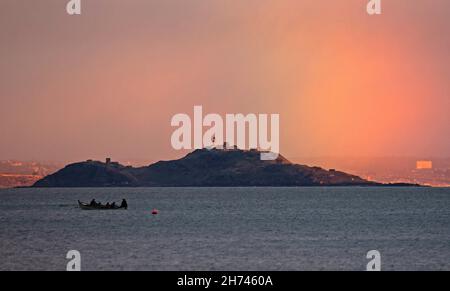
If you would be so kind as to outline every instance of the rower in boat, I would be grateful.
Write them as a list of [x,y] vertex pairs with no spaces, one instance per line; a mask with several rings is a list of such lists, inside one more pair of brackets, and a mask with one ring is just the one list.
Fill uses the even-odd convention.
[[122,208],[127,209],[128,205],[126,200],[124,199],[123,198],[120,208]]

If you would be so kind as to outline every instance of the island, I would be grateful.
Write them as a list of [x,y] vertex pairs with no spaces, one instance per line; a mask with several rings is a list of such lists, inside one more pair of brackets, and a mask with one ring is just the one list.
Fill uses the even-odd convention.
[[[134,167],[121,165],[108,159],[104,162],[90,160],[83,162],[71,164],[53,174],[47,176],[35,183],[32,187],[168,187],[274,187],[315,186],[385,186],[387,185],[366,180],[356,176],[332,169],[328,170],[318,167],[312,167],[304,165],[293,164],[280,154],[276,160],[270,161],[264,161],[260,159],[260,150],[246,150],[234,149],[230,150],[216,149],[198,149],[177,160],[158,162],[145,167]],[[412,186],[407,184],[395,185],[388,186]]]

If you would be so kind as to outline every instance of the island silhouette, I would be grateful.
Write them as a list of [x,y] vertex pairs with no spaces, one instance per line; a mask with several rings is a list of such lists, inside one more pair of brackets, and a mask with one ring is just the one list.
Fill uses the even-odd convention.
[[274,161],[264,161],[260,159],[261,152],[257,150],[246,150],[200,149],[192,152],[180,159],[169,161],[161,161],[145,167],[134,167],[121,165],[108,159],[104,162],[90,160],[83,162],[71,164],[53,174],[47,176],[35,183],[32,187],[255,187],[312,186],[412,186],[408,184],[383,184],[366,180],[360,177],[332,169],[328,170],[318,167],[312,167],[304,165],[293,164],[281,155]]

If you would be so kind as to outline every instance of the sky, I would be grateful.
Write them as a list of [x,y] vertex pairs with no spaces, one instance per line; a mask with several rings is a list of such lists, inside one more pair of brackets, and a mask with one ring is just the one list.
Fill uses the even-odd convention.
[[172,116],[178,113],[192,114],[194,105],[202,105],[205,113],[231,113],[280,114],[280,148],[283,155],[289,157],[332,156],[389,156],[450,157],[450,151],[450,16],[450,0],[382,0],[382,16],[369,16],[366,12],[366,0],[329,1],[325,0],[82,0],[82,16],[68,16],[65,10],[66,0],[0,0],[0,159],[61,161],[112,158],[117,160],[136,159],[155,160],[176,158],[182,154],[171,148],[170,139],[173,129],[170,124]]

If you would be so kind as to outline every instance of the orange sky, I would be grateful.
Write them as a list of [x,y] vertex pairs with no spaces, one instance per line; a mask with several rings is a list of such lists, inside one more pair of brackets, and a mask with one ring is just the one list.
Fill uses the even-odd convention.
[[370,17],[365,12],[366,0],[235,0],[83,0],[83,15],[74,18],[65,14],[65,0],[1,0],[0,8],[0,159],[77,160],[110,156],[116,159],[168,159],[181,155],[170,148],[170,118],[177,113],[192,113],[193,105],[203,105],[205,113],[279,113],[281,124],[281,152],[286,156],[450,156],[450,117],[448,113],[450,77],[450,0],[383,0],[383,16]]

